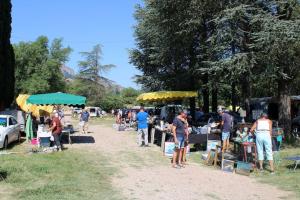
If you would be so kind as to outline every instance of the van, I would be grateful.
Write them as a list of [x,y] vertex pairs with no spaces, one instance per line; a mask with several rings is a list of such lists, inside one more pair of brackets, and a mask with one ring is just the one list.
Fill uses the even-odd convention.
[[86,107],[87,111],[90,113],[90,117],[100,117],[101,115],[101,108],[99,107]]

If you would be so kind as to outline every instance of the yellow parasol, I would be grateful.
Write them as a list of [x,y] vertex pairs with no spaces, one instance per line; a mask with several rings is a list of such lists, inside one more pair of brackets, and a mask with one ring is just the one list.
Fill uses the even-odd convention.
[[156,92],[144,93],[137,97],[137,101],[169,101],[178,100],[186,98],[190,98],[197,97],[198,95],[198,93],[194,91],[160,91]]
[[17,104],[23,111],[28,112],[32,112],[32,115],[38,117],[42,115],[48,115],[52,112],[54,107],[50,105],[45,106],[41,106],[30,104],[25,103],[30,96],[31,95],[21,94],[16,99]]

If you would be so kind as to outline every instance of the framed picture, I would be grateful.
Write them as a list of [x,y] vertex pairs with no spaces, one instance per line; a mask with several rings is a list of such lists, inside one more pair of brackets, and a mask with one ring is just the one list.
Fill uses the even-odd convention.
[[165,156],[169,156],[169,157],[173,156],[174,151],[175,147],[175,143],[173,142],[165,142],[164,154]]
[[[165,142],[164,155],[167,156],[172,157],[174,152],[175,147],[175,143],[173,142]],[[187,147],[186,156],[189,156],[190,154],[190,146],[188,145]]]
[[212,149],[216,149],[216,146],[219,145],[220,146],[221,145],[221,141],[217,140],[208,140],[207,143],[207,152],[208,152]]
[[236,162],[229,160],[223,159],[222,162],[222,171],[233,173],[234,171],[234,163]]

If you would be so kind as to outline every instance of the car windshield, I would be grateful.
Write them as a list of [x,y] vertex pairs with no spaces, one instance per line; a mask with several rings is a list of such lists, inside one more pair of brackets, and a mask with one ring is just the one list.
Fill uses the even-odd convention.
[[5,118],[0,118],[0,126],[3,127],[7,127],[7,119]]

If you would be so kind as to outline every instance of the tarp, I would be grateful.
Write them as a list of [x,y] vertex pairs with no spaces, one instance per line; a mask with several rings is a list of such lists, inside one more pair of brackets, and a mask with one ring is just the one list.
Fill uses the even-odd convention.
[[26,121],[26,126],[25,130],[26,136],[26,140],[32,139],[33,137],[32,121],[31,115],[29,114]]
[[169,101],[178,100],[186,98],[191,98],[199,96],[197,95],[199,94],[195,91],[160,91],[156,92],[144,93],[137,97],[137,101]]
[[18,106],[25,112],[31,112],[33,116],[37,117],[41,116],[48,115],[53,111],[54,107],[54,106],[49,105],[45,106],[29,104],[26,102],[30,95],[25,94],[21,94],[17,97],[16,101]]
[[63,105],[79,107],[84,107],[86,102],[86,97],[81,96],[77,95],[70,94],[58,92],[59,93],[54,93],[40,94],[32,95],[27,99],[27,103],[31,104],[40,105]]

